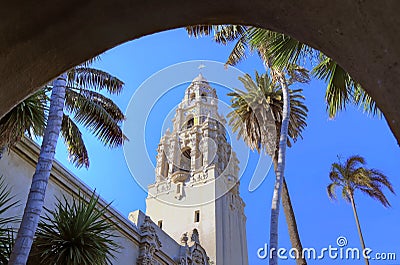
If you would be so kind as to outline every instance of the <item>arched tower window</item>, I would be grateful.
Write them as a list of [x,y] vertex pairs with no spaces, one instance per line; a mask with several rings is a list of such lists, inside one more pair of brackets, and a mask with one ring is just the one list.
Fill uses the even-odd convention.
[[190,95],[190,101],[191,101],[195,100],[196,96],[194,92],[193,91]]
[[204,91],[201,95],[201,99],[205,102],[207,101],[207,96],[205,92]]
[[186,170],[189,171],[191,167],[191,149],[188,147],[184,148],[181,151],[180,167],[182,170]]
[[186,125],[187,129],[188,129],[192,128],[194,124],[194,118],[193,117],[189,119],[187,123],[187,127]]

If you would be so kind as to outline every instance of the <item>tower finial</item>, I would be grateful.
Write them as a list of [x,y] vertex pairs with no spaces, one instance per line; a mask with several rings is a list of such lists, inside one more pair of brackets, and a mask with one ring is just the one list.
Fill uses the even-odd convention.
[[199,76],[203,77],[202,76],[202,69],[203,69],[207,66],[202,63],[198,66],[199,72]]
[[198,68],[201,72],[201,68],[202,69],[206,67],[205,65],[201,63],[198,67]]

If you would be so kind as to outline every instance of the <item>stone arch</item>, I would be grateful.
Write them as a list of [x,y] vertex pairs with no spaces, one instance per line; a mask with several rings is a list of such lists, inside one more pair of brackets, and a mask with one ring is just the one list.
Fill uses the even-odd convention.
[[400,82],[400,45],[400,17],[398,13],[400,9],[400,1],[385,1],[378,5],[373,1],[349,1],[309,0],[298,2],[287,0],[257,0],[250,3],[240,0],[212,0],[196,1],[190,0],[164,1],[150,0],[145,2],[120,0],[110,1],[105,0],[89,1],[82,5],[76,5],[72,2],[64,2],[45,0],[39,6],[35,2],[22,4],[9,1],[2,6],[7,11],[2,18],[0,50],[0,77],[2,81],[0,89],[0,117],[39,87],[69,68],[124,42],[152,33],[188,25],[209,23],[216,24],[230,23],[254,25],[278,31],[292,36],[326,53],[352,74],[374,98],[383,112],[395,136],[400,140],[400,90],[396,88]]

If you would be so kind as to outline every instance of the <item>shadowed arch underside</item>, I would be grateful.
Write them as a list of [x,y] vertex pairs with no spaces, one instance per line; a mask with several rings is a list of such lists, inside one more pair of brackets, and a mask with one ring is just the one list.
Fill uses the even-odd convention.
[[300,1],[282,0],[256,0],[252,1],[234,0],[209,0],[197,1],[191,0],[159,1],[155,0],[139,1],[113,0],[77,1],[44,0],[39,2],[19,1],[3,2],[0,29],[0,117],[42,85],[66,70],[121,43],[152,33],[188,25],[211,23],[215,24],[230,23],[254,25],[286,33],[322,51],[335,60],[351,74],[374,98],[383,112],[396,138],[400,140],[400,90],[398,86],[400,82],[400,15],[400,1],[392,0],[378,2],[370,0],[349,1],[309,0]]

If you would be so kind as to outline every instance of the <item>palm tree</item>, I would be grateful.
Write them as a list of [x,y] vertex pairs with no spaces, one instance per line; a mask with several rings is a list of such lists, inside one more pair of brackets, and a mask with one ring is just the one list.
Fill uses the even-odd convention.
[[[285,188],[284,195],[285,203],[283,203],[286,208],[285,213],[288,225],[289,234],[291,235],[292,246],[300,252],[302,249],[297,227],[294,216],[294,212],[291,203],[284,176],[285,162],[290,112],[290,105],[288,84],[287,77],[291,80],[295,80],[299,82],[309,82],[308,74],[306,70],[294,64],[289,65],[284,69],[275,67],[273,64],[275,58],[270,56],[268,52],[268,42],[259,42],[253,41],[255,34],[249,34],[247,27],[234,25],[211,26],[203,25],[186,28],[189,34],[196,37],[203,34],[208,35],[214,30],[214,39],[218,42],[224,44],[237,39],[235,46],[228,59],[226,64],[235,65],[246,56],[245,51],[247,45],[251,45],[251,49],[256,50],[262,59],[267,72],[269,71],[273,79],[279,82],[282,90],[282,117],[279,129],[280,134],[277,138],[279,141],[276,157],[277,157],[277,166],[275,170],[276,176],[272,201],[271,214],[270,239],[270,247],[278,250],[278,220],[282,186]],[[270,258],[270,264],[273,265],[277,264],[277,255],[274,251]],[[296,260],[297,264],[306,264],[305,259],[298,257]]]
[[104,90],[112,94],[117,94],[123,89],[123,82],[107,73],[83,65],[72,69],[56,78],[51,89],[51,94],[47,122],[44,133],[39,157],[22,219],[9,264],[26,264],[44,202],[45,193],[60,132],[68,148],[71,161],[77,166],[89,166],[89,161],[86,149],[79,128],[69,115],[73,116],[74,120],[85,127],[107,146],[112,147],[120,146],[126,138],[118,123],[125,118],[121,111],[112,101],[96,91]]
[[[62,119],[61,134],[69,153],[69,159],[75,166],[80,167],[84,166],[88,168],[90,163],[87,150],[82,137],[82,134],[77,124],[78,123],[90,130],[95,136],[107,146],[114,147],[120,146],[126,138],[123,134],[119,125],[125,118],[124,114],[112,100],[97,91],[105,90],[112,94],[118,94],[122,91],[123,82],[105,72],[83,65],[72,69],[67,72],[68,78],[66,90],[64,113]],[[42,89],[16,106],[0,120],[0,146],[3,150],[11,147],[21,140],[25,134],[31,138],[34,136],[38,137],[43,136],[46,124],[49,98],[46,93],[52,90],[52,86],[47,86]]]
[[88,200],[80,195],[71,201],[64,197],[62,201],[58,199],[54,210],[46,209],[46,213],[39,224],[31,254],[28,260],[39,260],[43,264],[49,264],[92,265],[90,264],[102,265],[111,264],[111,258],[115,258],[113,252],[117,251],[121,247],[114,241],[113,226],[110,219],[105,216],[109,205],[99,207],[99,196],[94,192]]
[[[327,187],[328,196],[332,199],[336,199],[336,188],[339,187],[343,198],[352,205],[353,211],[362,248],[365,252],[365,245],[360,225],[355,202],[354,197],[355,191],[358,190],[377,200],[385,207],[389,207],[390,203],[384,194],[381,188],[386,187],[394,194],[394,190],[391,183],[388,180],[387,176],[378,170],[374,169],[369,169],[365,167],[366,163],[364,158],[357,155],[355,155],[348,158],[345,163],[337,163],[333,163],[329,175],[330,180],[332,181]],[[370,265],[368,259],[364,256],[366,265]]]
[[[237,90],[228,94],[231,98],[233,111],[228,114],[229,124],[234,132],[238,134],[252,150],[256,150],[261,153],[264,150],[273,157],[274,168],[276,173],[279,167],[279,152],[281,140],[280,138],[283,118],[283,92],[281,87],[266,74],[260,75],[256,72],[254,81],[251,76],[247,74],[239,79],[244,84],[246,91]],[[301,89],[297,90],[290,90],[290,104],[291,108],[289,120],[288,133],[289,138],[284,144],[290,146],[301,136],[301,133],[306,126],[307,109],[304,103],[304,97]],[[302,248],[297,229],[295,218],[287,188],[286,182],[283,177],[282,201],[288,225],[295,224],[289,228],[289,234],[292,240],[292,246],[301,254]],[[296,259],[297,264],[306,264],[305,260],[300,254]]]

